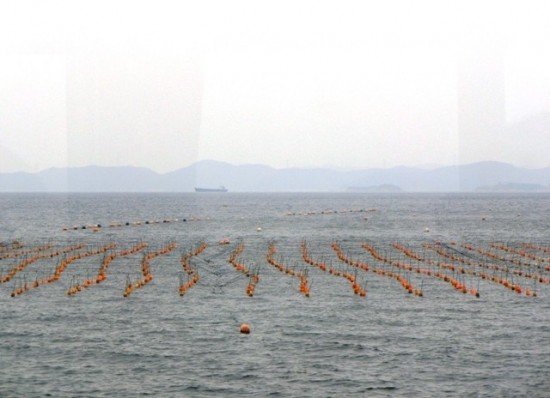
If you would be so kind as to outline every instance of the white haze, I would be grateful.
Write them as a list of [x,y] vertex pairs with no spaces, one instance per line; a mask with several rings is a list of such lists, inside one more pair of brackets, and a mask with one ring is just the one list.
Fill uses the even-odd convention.
[[235,164],[262,163],[277,167],[333,167],[344,169],[434,164],[453,165],[493,159],[531,168],[550,166],[547,150],[550,146],[550,4],[542,1],[148,1],[7,1],[0,3],[0,172],[36,171],[51,167],[98,165],[135,165],[165,173],[203,159],[215,159]]

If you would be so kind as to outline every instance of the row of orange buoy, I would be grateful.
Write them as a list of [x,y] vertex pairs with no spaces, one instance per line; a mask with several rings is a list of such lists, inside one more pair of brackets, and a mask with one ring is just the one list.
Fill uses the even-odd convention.
[[[456,291],[474,296],[480,297],[479,282],[484,281],[497,284],[513,292],[530,297],[537,297],[536,283],[548,284],[548,278],[542,270],[538,271],[521,266],[505,265],[489,256],[486,262],[482,259],[477,262],[468,257],[468,252],[451,249],[442,242],[425,243],[421,246],[426,250],[421,255],[401,243],[393,242],[384,248],[384,255],[370,243],[358,243],[357,248],[365,250],[376,260],[368,263],[349,256],[336,241],[330,245],[338,260],[345,264],[334,267],[332,261],[316,260],[304,240],[300,246],[301,256],[305,266],[287,266],[277,253],[276,243],[270,242],[265,258],[268,264],[285,274],[299,279],[298,291],[306,297],[311,295],[311,269],[317,269],[324,273],[346,279],[349,283],[354,293],[360,296],[366,296],[366,290],[359,282],[361,271],[369,272],[394,279],[410,294],[423,297],[424,278],[429,277],[451,285]],[[57,281],[69,264],[89,255],[99,254],[102,250],[106,253],[96,277],[85,279],[82,284],[74,275],[67,294],[71,296],[94,284],[102,283],[106,279],[108,267],[117,256],[129,255],[144,249],[148,245],[142,242],[129,249],[114,251],[114,242],[97,250],[81,251],[64,257],[50,277],[37,280],[29,279],[26,268],[30,260],[36,261],[37,255],[46,258],[59,254],[60,250],[35,251],[34,255],[24,258],[0,280],[8,281],[4,277],[10,277],[14,281],[13,297],[44,284]],[[180,257],[183,270],[180,280],[180,294],[184,295],[187,290],[199,282],[199,276],[196,268],[191,265],[191,258],[200,255],[207,247],[206,242]],[[150,262],[156,256],[168,253],[176,247],[172,243],[155,252],[144,254],[141,266],[142,278],[137,282],[133,282],[128,275],[125,292],[125,298],[136,289],[142,287],[153,279]],[[229,254],[229,263],[239,272],[248,277],[246,294],[251,297],[255,294],[256,286],[260,280],[258,272],[254,272],[240,260],[245,247],[242,241]],[[86,245],[76,245],[62,250],[68,252],[84,249]],[[533,286],[526,285],[521,278],[532,279]],[[13,277],[21,271],[23,277]],[[524,260],[538,261],[526,256]],[[396,257],[396,253],[402,258]]]
[[[491,274],[479,272],[480,277],[489,281],[497,283],[510,290],[514,291],[519,294],[523,293],[527,296],[537,297],[537,293],[535,289],[525,288],[512,280],[508,280],[504,275],[508,276],[510,274],[533,280],[534,283],[549,284],[550,282],[549,278],[541,274],[544,270],[539,269],[539,271],[532,273],[529,268],[525,271],[522,270],[520,265],[520,270],[499,267],[491,263],[490,267],[496,271],[500,271],[498,276],[495,271]],[[475,249],[478,253],[483,254],[483,250],[479,250]],[[487,267],[487,266],[480,263],[476,265]],[[494,259],[494,257],[489,254],[488,258]]]
[[508,262],[517,266],[532,266],[534,265],[528,262],[524,262],[518,259],[514,258],[511,259],[500,255],[496,253],[486,250],[482,248],[476,247],[470,244],[460,244],[461,247],[472,252],[475,252],[484,256],[490,258],[494,261]]
[[308,283],[308,272],[309,271],[305,270],[300,274],[300,282],[299,291],[306,297],[310,297],[310,286]]
[[500,250],[510,253],[519,255],[522,257],[527,258],[533,261],[536,261],[534,265],[529,263],[528,266],[531,267],[533,266],[541,270],[550,271],[550,265],[545,266],[540,264],[541,263],[550,262],[550,257],[543,257],[537,256],[532,253],[526,252],[525,250],[521,250],[515,249],[505,245],[493,243],[491,246]]
[[244,249],[244,243],[241,242],[230,254],[228,262],[233,266],[236,271],[241,273],[248,277],[248,283],[245,291],[248,297],[253,297],[256,287],[260,280],[258,270],[252,273],[249,269],[244,263],[238,261],[238,257],[240,256]]
[[275,258],[275,254],[277,253],[277,249],[275,243],[270,243],[266,257],[268,264],[272,265],[281,272],[292,277],[298,277],[300,280],[299,291],[306,297],[310,297],[310,285],[308,279],[307,270],[301,271],[295,271],[292,267],[286,266],[280,261]]
[[[416,270],[410,265],[399,261],[393,260],[381,255],[373,246],[365,242],[360,246],[364,249],[369,252],[372,257],[384,263],[405,271],[412,272]],[[375,272],[379,275],[388,275],[398,281],[409,294],[413,294],[419,297],[423,297],[424,295],[422,288],[415,288],[409,278],[407,278],[399,273],[385,270],[379,270]],[[430,276],[431,274],[430,270],[424,270],[418,269],[416,273],[421,273]]]
[[[550,271],[550,266],[543,266],[538,262],[544,262],[537,259],[536,258],[534,263],[529,262],[525,262],[515,259],[511,259],[498,255],[494,253],[488,252],[480,248],[475,248],[470,245],[466,245],[468,250],[474,250],[478,253],[484,256],[490,257],[505,263],[511,263],[515,265],[520,267],[520,270],[527,269],[529,270],[535,268],[541,273],[545,272]],[[502,245],[498,244],[493,244],[492,247],[511,253],[522,255],[518,251],[507,246]],[[549,283],[548,278],[544,277],[541,277],[540,283]],[[521,257],[530,258],[528,255],[524,255]],[[545,261],[548,259],[542,259]]]
[[0,280],[1,283],[6,283],[10,281],[16,274],[22,271],[29,265],[37,261],[43,257],[37,253],[36,255],[28,257],[26,257],[19,263],[9,271],[6,275],[2,276]]
[[528,249],[537,251],[541,251],[545,253],[550,254],[550,247],[545,247],[528,243],[522,243],[521,246]]
[[207,243],[201,243],[196,249],[184,254],[180,258],[180,263],[184,271],[187,275],[187,280],[185,283],[182,276],[180,280],[179,292],[180,296],[184,296],[188,290],[198,283],[200,279],[198,272],[191,266],[190,260],[195,257],[201,254],[207,247]]
[[171,252],[177,247],[176,243],[172,242],[158,250],[154,252],[146,253],[143,257],[141,268],[143,278],[134,283],[133,284],[128,276],[127,280],[127,284],[123,294],[124,297],[128,297],[134,290],[142,287],[149,283],[153,280],[153,276],[150,270],[150,264],[151,260],[159,256],[165,255]]
[[[51,251],[47,253],[37,254],[31,257],[26,258],[20,263],[9,271],[8,274],[3,276],[0,280],[1,283],[6,283],[18,273],[24,270],[29,265],[43,258],[52,258],[61,254],[65,254],[85,247],[85,245],[74,245],[61,250]],[[14,297],[23,293],[23,292],[39,286],[40,282],[37,278],[30,286],[28,283],[25,276],[23,283],[18,287],[15,283],[11,296]],[[14,247],[20,248],[23,246],[18,242]],[[34,252],[41,251],[39,250],[34,250]]]
[[398,250],[403,252],[406,256],[412,259],[422,262],[425,260],[419,255],[410,249],[400,243],[394,242],[391,246]]
[[[512,274],[522,278],[525,278],[533,280],[543,284],[548,284],[549,282],[548,278],[542,276],[537,272],[532,272],[529,267],[524,270],[522,267],[518,269],[500,266],[492,263],[482,263],[451,254],[442,249],[429,244],[424,244],[424,247],[437,253],[441,256],[461,263],[461,264],[469,266],[474,268],[474,270],[466,270],[464,267],[458,266],[457,271],[462,274],[467,273],[471,275],[481,276],[484,279],[492,279],[487,273],[480,271],[476,271],[476,268],[489,269],[493,271],[493,276],[496,271],[502,275],[507,274]],[[445,268],[455,271],[455,266],[449,263]]]
[[248,277],[250,277],[250,272],[249,270],[244,263],[239,262],[237,258],[243,252],[244,248],[244,244],[241,242],[230,254],[229,258],[229,262],[234,268],[237,272],[241,272],[242,273]]
[[337,258],[341,261],[353,267],[362,269],[364,271],[368,272],[370,269],[368,264],[353,259],[345,254],[338,244],[336,242],[332,242],[331,245],[332,250],[336,253]]
[[24,282],[24,286],[16,289],[12,293],[12,297],[18,296],[24,292],[30,290],[30,288],[38,288],[39,286],[55,282],[59,280],[62,274],[66,269],[69,265],[80,259],[106,252],[107,250],[111,249],[117,245],[113,243],[111,243],[98,249],[94,249],[84,252],[78,252],[74,254],[69,255],[62,259],[54,271],[48,278],[44,278],[40,280],[36,279],[32,285],[28,286]]
[[80,252],[69,256],[61,261],[52,276],[52,281],[57,281],[68,266],[74,262],[83,258],[96,255],[107,252],[107,251],[116,247],[116,244],[113,242],[102,247],[85,252]]
[[[523,243],[522,246],[528,249],[537,251],[541,251],[544,253],[550,253],[550,248],[548,247],[544,247],[536,245],[525,243]],[[543,269],[550,272],[550,265],[546,266],[544,266]],[[548,262],[550,262],[550,258],[547,258]]]
[[39,253],[34,255],[30,257],[25,257],[18,265],[14,267],[5,275],[0,279],[0,283],[5,283],[10,281],[17,273],[22,271],[29,265],[39,260],[47,258],[52,258],[60,255],[65,254],[81,249],[86,246],[82,244],[72,246],[61,250],[57,250],[44,253]]
[[[444,263],[435,261],[428,259],[428,264],[437,266],[439,268],[445,270],[451,270],[454,275],[448,275],[444,272],[428,270],[417,267],[413,267],[414,271],[418,273],[422,273],[428,276],[432,276],[446,283],[450,284],[458,291],[464,294],[469,293],[474,296],[479,298],[480,296],[479,289],[472,287],[468,288],[463,277],[458,276],[465,273],[463,269],[462,272],[455,273],[455,267]],[[417,261],[421,263],[425,262],[424,258],[409,248],[399,243],[393,243],[392,246],[403,253],[409,258]]]
[[26,250],[20,248],[16,250],[9,250],[0,255],[0,260],[11,258],[16,258],[30,255],[34,253],[37,253],[46,251],[52,248],[53,244],[49,243],[47,244],[42,246],[34,247],[31,248]]
[[[508,269],[504,270],[500,267],[493,264],[483,264],[474,262],[470,260],[464,263],[474,267],[474,269],[466,269],[462,267],[456,267],[452,264],[447,264],[430,260],[430,263],[435,264],[442,268],[448,269],[454,272],[456,271],[461,274],[467,274],[479,277],[482,279],[497,283],[519,294],[525,293],[526,296],[537,296],[536,291],[528,288],[524,289],[521,285],[505,278],[502,275],[510,273]],[[435,276],[442,278],[447,278],[458,290],[462,290],[466,294],[467,287],[451,277],[443,274],[439,274]],[[476,266],[481,269],[486,268],[490,268],[494,270],[501,271],[501,276],[499,276],[494,273],[490,274],[475,269]],[[519,276],[529,278],[533,278],[533,275],[512,269],[512,274],[516,274]],[[447,253],[440,249],[436,249],[432,245],[425,244],[424,247],[430,249],[435,249],[438,254],[447,257]],[[479,288],[476,292],[474,288],[470,288],[470,293],[479,297]],[[536,279],[540,279],[541,283],[548,280],[545,278],[540,278],[536,277]]]
[[96,276],[92,278],[87,278],[81,285],[78,281],[71,286],[66,294],[70,296],[82,291],[82,287],[85,289],[93,285],[99,284],[105,281],[107,277],[107,270],[109,266],[115,258],[120,257],[132,255],[142,250],[149,245],[145,242],[140,242],[140,243],[128,249],[126,249],[116,252],[117,251],[112,251],[105,255],[99,270]]
[[22,248],[23,246],[19,241],[15,240],[10,243],[2,242],[0,244],[0,253],[6,252],[7,251],[16,250]]
[[190,275],[189,274],[186,282],[185,283],[182,277],[180,281],[179,292],[179,296],[184,296],[187,292],[190,289],[199,282],[200,278],[198,272],[194,272],[194,273]]
[[246,293],[249,297],[253,297],[255,290],[256,286],[259,282],[260,281],[259,274],[260,273],[256,272],[255,273],[249,276],[249,280],[248,284],[246,288]]
[[[549,278],[542,274],[546,271],[550,271],[550,269],[546,269],[538,264],[532,264],[520,262],[522,263],[518,265],[516,262],[515,265],[520,267],[519,270],[514,268],[510,269],[509,267],[500,267],[495,264],[490,264],[491,268],[506,274],[511,273],[526,278],[533,279],[542,284],[549,284],[550,282]],[[480,254],[495,260],[495,256],[494,253],[488,253],[483,250],[479,248],[475,248],[470,245],[462,245],[460,246],[466,248],[471,251],[473,250]],[[469,265],[476,264],[479,266],[482,263],[478,262],[473,262],[471,260]],[[535,267],[537,271],[533,273],[530,269]],[[500,260],[503,262],[507,262],[507,260]],[[496,260],[499,260],[498,255]],[[523,270],[525,267],[525,271]]]
[[507,253],[516,254],[522,257],[525,257],[531,260],[543,263],[546,262],[550,262],[550,257],[546,258],[538,256],[532,253],[520,249],[516,249],[503,244],[497,243],[490,243],[489,245],[494,248],[507,252]]
[[327,268],[326,264],[322,261],[317,261],[312,258],[309,252],[309,250],[305,241],[304,240],[301,244],[302,257],[303,261],[309,264],[318,268],[322,271],[334,276],[342,277],[349,281],[352,289],[355,294],[361,297],[366,297],[366,291],[357,281],[357,273],[353,274],[346,272],[341,272],[335,269],[331,266]]

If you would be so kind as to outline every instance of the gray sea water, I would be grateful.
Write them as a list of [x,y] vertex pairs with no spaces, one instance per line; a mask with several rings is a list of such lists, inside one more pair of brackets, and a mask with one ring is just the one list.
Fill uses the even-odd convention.
[[[14,289],[51,275],[62,256],[35,261],[0,287],[0,397],[275,396],[310,397],[393,396],[550,397],[550,285],[517,274],[535,273],[547,278],[550,253],[523,246],[527,244],[550,248],[550,196],[510,194],[211,194],[0,194],[0,277],[6,275],[37,247],[50,243],[52,251],[82,243],[81,253],[114,242],[118,251],[146,241],[147,250],[114,259],[109,268],[107,280],[68,297],[67,289],[97,274],[104,254],[82,258],[69,265],[58,282],[35,287],[12,299]],[[374,268],[389,270],[393,267],[373,258],[361,245],[367,242],[389,259],[417,267],[437,270],[426,262],[459,264],[423,247],[439,241],[448,252],[479,265],[465,268],[479,272],[493,265],[492,273],[522,286],[522,294],[471,273],[457,277],[481,293],[479,298],[459,291],[438,278],[396,269],[423,292],[423,298],[409,293],[394,279],[355,269],[338,260],[330,245],[336,241],[347,255]],[[348,281],[303,263],[300,246],[304,240],[312,257],[342,272],[354,273],[367,292],[366,298],[354,294]],[[126,282],[140,279],[143,253],[156,251],[169,243],[176,243],[177,249],[151,260],[152,282],[123,298]],[[298,271],[307,272],[311,290],[309,299],[299,292],[299,279],[278,271],[265,260],[270,244],[277,246],[276,259]],[[186,277],[179,256],[197,248],[203,242],[208,248],[190,261],[201,280],[181,297],[177,290]],[[229,255],[241,242],[245,247],[238,259],[261,277],[252,298],[245,293],[249,279],[229,265]],[[425,262],[414,261],[391,245],[397,242],[420,254]],[[537,260],[491,247],[492,242],[537,256]],[[246,322],[252,327],[249,335],[239,334],[239,324]],[[465,250],[460,244],[469,244],[482,252]],[[536,292],[537,298],[524,295],[526,289]],[[484,252],[498,253],[499,259],[489,258]],[[219,239],[229,239],[230,245],[218,245]],[[445,270],[445,274],[456,278],[458,273]]]

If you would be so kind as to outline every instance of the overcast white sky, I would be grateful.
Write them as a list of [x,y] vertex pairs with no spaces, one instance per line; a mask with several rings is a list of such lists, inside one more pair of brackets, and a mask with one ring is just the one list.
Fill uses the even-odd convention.
[[546,1],[186,1],[0,1],[0,172],[36,171],[51,167],[98,165],[130,165],[147,167],[160,172],[171,171],[202,159],[215,159],[235,164],[262,163],[277,167],[304,167],[327,166],[349,169],[434,164],[447,165],[493,159],[531,168],[550,166],[550,2]]

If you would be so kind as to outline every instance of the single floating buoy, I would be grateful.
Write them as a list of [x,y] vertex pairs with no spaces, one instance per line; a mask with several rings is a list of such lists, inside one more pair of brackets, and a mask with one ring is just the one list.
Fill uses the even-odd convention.
[[259,226],[257,229],[258,232],[261,232],[262,230],[261,226],[260,228]]
[[429,233],[430,231],[428,227],[427,226],[424,230],[425,233]]
[[244,323],[240,325],[240,333],[245,334],[249,334],[250,332],[250,326],[248,324]]

